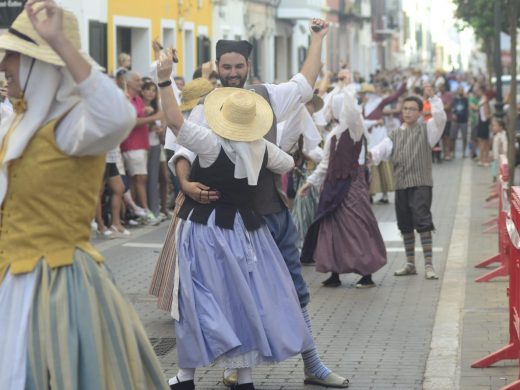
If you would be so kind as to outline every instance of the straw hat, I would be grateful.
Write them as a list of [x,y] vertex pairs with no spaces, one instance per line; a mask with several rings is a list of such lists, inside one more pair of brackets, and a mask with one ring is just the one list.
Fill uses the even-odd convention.
[[[66,66],[61,58],[36,31],[28,17],[27,13],[25,10],[20,13],[6,33],[0,35],[0,52],[7,50],[11,50],[47,63],[59,66]],[[77,19],[72,12],[63,10],[63,30],[66,37],[73,45],[76,49],[81,50],[81,43]],[[94,62],[91,58],[85,55],[89,62]]]
[[371,84],[367,83],[363,83],[359,92],[360,93],[375,93],[375,87]]
[[273,120],[273,113],[271,107],[264,98],[254,92],[239,88],[226,87],[213,90],[205,99],[204,109],[206,118],[211,129],[217,134],[224,138],[234,141],[243,141],[247,142],[260,139],[270,130]]
[[186,84],[181,93],[181,103],[180,108],[182,112],[187,111],[193,109],[198,103],[201,98],[205,96],[213,90],[213,86],[210,81],[204,78],[197,78]]

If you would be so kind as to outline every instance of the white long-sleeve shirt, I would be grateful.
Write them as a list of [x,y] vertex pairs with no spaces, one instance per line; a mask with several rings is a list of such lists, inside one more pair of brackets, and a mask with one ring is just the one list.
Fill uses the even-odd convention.
[[[436,96],[429,99],[431,106],[431,110],[432,118],[426,122],[428,141],[431,147],[435,146],[441,137],[443,133],[446,120],[446,116],[441,99]],[[381,161],[385,161],[389,159],[393,150],[393,144],[389,137],[387,136],[379,143],[371,148],[370,152],[372,156],[372,160],[375,165],[378,165]],[[401,130],[405,124],[403,124],[397,131]]]
[[[55,132],[57,146],[65,153],[72,156],[82,156],[103,154],[116,147],[126,138],[136,123],[136,114],[133,107],[120,89],[116,86],[114,82],[97,70],[93,69],[87,79],[76,85],[81,99],[59,123]],[[0,203],[2,205],[8,183],[8,175],[7,170],[4,166],[0,171]]]
[[56,128],[56,141],[60,149],[67,154],[79,156],[84,155],[95,155],[104,153],[118,146],[124,140],[135,125],[136,119],[135,110],[123,93],[109,78],[98,71],[93,69],[89,77],[77,86],[82,99],[63,119]]
[[[312,97],[313,91],[312,87],[307,80],[302,74],[298,73],[287,82],[276,85],[272,84],[264,84],[267,90],[272,108],[277,121],[280,122],[289,119],[290,115],[302,104],[308,102]],[[186,148],[176,146],[175,137],[171,131],[168,131],[166,136],[165,145],[166,148],[174,150],[175,154],[168,164],[171,169],[178,158],[185,158],[192,163],[196,154]],[[190,121],[209,128],[204,114],[204,110],[202,105],[198,105],[192,111],[189,118]],[[295,126],[285,131],[282,141],[287,137],[293,139],[297,133],[296,140],[302,132],[301,128]]]

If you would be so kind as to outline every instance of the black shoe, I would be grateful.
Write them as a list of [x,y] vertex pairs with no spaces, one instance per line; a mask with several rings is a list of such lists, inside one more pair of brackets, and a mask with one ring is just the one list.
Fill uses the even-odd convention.
[[300,260],[302,266],[314,266],[315,264],[315,262],[311,259],[307,260]]
[[247,383],[243,384],[238,384],[233,387],[233,390],[255,390],[253,383]]
[[389,200],[385,198],[380,198],[382,199],[379,199],[377,203],[380,204],[388,204],[389,202]]
[[363,276],[356,284],[356,288],[369,288],[374,287],[376,286],[372,279],[371,275],[365,275],[367,276]]
[[179,382],[175,384],[170,385],[169,384],[170,390],[193,390],[195,389],[194,382],[193,380],[189,380],[187,381]]
[[339,274],[333,272],[329,278],[322,282],[322,284],[326,287],[337,287],[341,285],[341,281],[339,277]]

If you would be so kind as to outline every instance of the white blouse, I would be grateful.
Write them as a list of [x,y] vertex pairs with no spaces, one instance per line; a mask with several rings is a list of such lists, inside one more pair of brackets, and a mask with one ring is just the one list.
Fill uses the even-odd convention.
[[[267,150],[268,157],[267,162],[267,168],[273,172],[278,174],[282,174],[293,168],[294,164],[293,158],[272,143],[262,138],[256,141],[250,142],[236,142],[227,140],[219,136],[208,128],[186,120],[180,130],[177,137],[177,142],[192,151],[198,156],[201,167],[208,167],[216,161],[222,149],[234,164],[239,159],[244,148],[251,148],[245,151],[248,155],[244,155],[246,162],[251,159],[251,151],[256,155],[256,161],[252,161],[252,165],[258,167],[257,169],[252,168],[255,172],[245,169],[250,186],[256,184],[260,167],[261,167],[265,151]],[[238,177],[236,168],[235,171],[235,177],[240,178],[244,178],[247,176]]]
[[100,72],[93,69],[89,77],[77,86],[82,99],[60,123],[56,130],[56,141],[61,150],[70,155],[98,155],[115,148],[126,138],[135,125],[136,119],[136,114],[135,110],[121,90],[116,86],[114,82]]
[[[101,155],[117,147],[128,135],[136,123],[136,112],[122,91],[106,76],[93,68],[87,79],[77,85],[81,100],[61,121],[55,131],[57,145],[65,153],[72,156]],[[8,183],[7,170],[5,166],[0,172],[0,203],[2,205]]]
[[[323,158],[314,171],[307,179],[310,184],[317,188],[321,187],[325,179],[328,168],[330,156],[330,141],[335,134],[338,141],[336,145],[339,145],[339,139],[344,136],[351,136],[355,142],[361,139],[365,132],[362,115],[358,108],[353,96],[349,93],[345,91],[343,99],[343,103],[339,117],[339,124],[330,134],[324,146],[324,156]],[[364,152],[362,149],[360,156],[364,161]],[[345,132],[346,129],[350,129],[348,133]]]

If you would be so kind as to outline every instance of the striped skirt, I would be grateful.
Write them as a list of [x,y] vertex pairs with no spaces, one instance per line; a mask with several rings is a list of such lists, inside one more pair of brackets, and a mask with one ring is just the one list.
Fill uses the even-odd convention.
[[300,250],[301,248],[306,234],[309,227],[313,221],[317,210],[320,191],[317,187],[312,186],[308,194],[304,197],[296,196],[291,212],[292,217],[298,233],[298,240],[297,245]]
[[174,286],[175,265],[176,251],[176,243],[175,234],[179,219],[177,216],[186,196],[180,191],[175,202],[175,208],[173,213],[173,217],[166,235],[164,246],[158,259],[156,265],[149,290],[149,294],[158,297],[157,306],[159,309],[171,312]]
[[0,360],[0,389],[21,390],[42,390],[53,389],[82,390],[143,389],[169,389],[157,359],[138,316],[131,305],[116,288],[106,267],[97,263],[84,252],[77,250],[72,265],[51,269],[43,259],[33,272],[20,275],[8,274],[0,284]]

